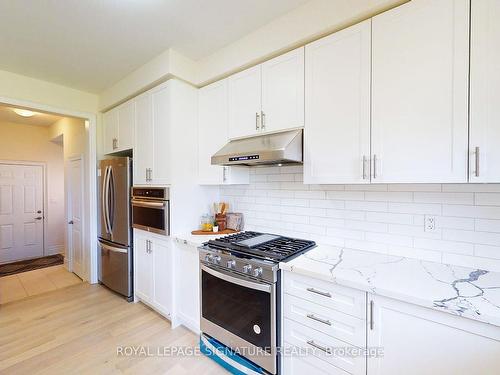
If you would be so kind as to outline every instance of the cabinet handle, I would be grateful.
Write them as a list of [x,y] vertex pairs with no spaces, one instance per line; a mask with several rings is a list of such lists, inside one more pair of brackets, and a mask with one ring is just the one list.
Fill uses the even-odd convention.
[[260,126],[259,128],[259,124],[260,116],[258,112],[256,112],[256,121],[255,126],[256,130],[259,130]]
[[364,181],[367,177],[366,168],[367,159],[365,155],[363,155],[362,164],[362,178]]
[[373,156],[373,178],[376,179],[377,177],[377,156],[375,153]]
[[369,319],[370,323],[370,330],[373,330],[374,328],[374,319],[373,315],[374,309],[374,301],[372,300],[370,300],[370,315]]
[[331,350],[328,348],[315,343],[314,340],[311,340],[307,341],[307,344],[316,348],[328,354],[331,354]]
[[324,296],[330,298],[333,296],[328,292],[323,292],[318,290],[314,288],[307,288],[307,291]]
[[313,314],[306,314],[307,318],[314,320],[327,325],[330,326],[333,324],[328,320],[317,317]]
[[226,176],[227,172],[227,167],[224,166],[223,169],[223,182],[225,183],[227,179],[227,174]]
[[480,175],[480,149],[479,147],[475,147],[475,177],[479,177]]
[[115,149],[117,148],[117,139],[115,138],[113,138],[112,143],[112,148]]
[[265,130],[265,117],[266,119],[265,115],[266,116],[264,112],[262,110],[261,112],[261,129],[264,130]]

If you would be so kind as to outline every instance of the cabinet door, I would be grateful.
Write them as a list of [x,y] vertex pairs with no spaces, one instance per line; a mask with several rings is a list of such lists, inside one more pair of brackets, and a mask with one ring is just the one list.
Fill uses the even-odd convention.
[[261,126],[263,131],[275,131],[304,126],[304,47],[291,51],[262,64],[262,111]]
[[211,156],[226,144],[228,140],[228,95],[227,88],[228,84],[227,80],[222,80],[207,86],[199,90],[198,131],[198,179],[199,183],[204,185],[219,184],[249,184],[249,172],[248,168],[236,167],[224,167],[211,164]]
[[134,266],[135,280],[134,286],[135,290],[135,295],[142,300],[149,303],[152,302],[153,290],[153,258],[149,252],[148,238],[146,236],[140,235],[138,231],[134,231],[134,252],[135,262]]
[[468,42],[469,0],[415,0],[374,17],[372,21],[372,132],[373,182],[394,183],[442,183],[467,181],[468,130],[467,118],[468,104]]
[[196,333],[199,333],[200,327],[200,311],[199,288],[199,261],[198,250],[195,246],[179,243],[175,243],[177,253],[175,270],[176,274],[176,280],[175,285],[182,285],[182,293],[178,293],[176,312],[176,316],[183,324]]
[[498,101],[500,96],[500,2],[496,0],[473,0],[471,10],[471,70],[470,93],[470,164],[469,169],[471,182],[500,182],[500,105]]
[[105,154],[112,153],[116,151],[118,139],[118,110],[115,108],[103,114],[103,148]]
[[173,255],[170,240],[160,240],[156,238],[152,240],[153,243],[152,252],[154,268],[153,274],[154,281],[153,304],[161,313],[170,318],[171,317],[173,302],[173,269],[172,265],[173,261]]
[[261,110],[261,66],[259,65],[236,74],[228,78],[229,104],[229,138],[234,138],[251,135],[255,134],[261,130],[260,114]]
[[153,150],[152,145],[153,133],[152,112],[153,114],[151,93],[147,92],[136,98],[136,120],[135,124],[136,130],[136,139],[133,159],[134,169],[133,177],[135,185],[148,184],[148,169],[152,168]]
[[306,50],[306,98],[307,104],[304,149],[304,182],[328,184],[337,183],[370,183],[369,159],[370,155],[370,49],[371,21],[368,20],[307,45]]
[[380,348],[384,351],[382,356],[368,359],[368,374],[390,375],[451,374],[457,375],[476,374],[490,374],[497,373],[500,365],[500,329],[490,325],[445,313],[381,297],[372,296],[373,306],[373,329],[368,331],[368,348]]
[[131,100],[118,107],[118,139],[117,146],[120,151],[125,150],[132,149],[134,145],[134,138],[136,114],[136,104],[135,100]]
[[170,135],[170,129],[171,125],[170,116],[170,98],[171,86],[168,84],[162,86],[151,93],[153,113],[152,111],[153,136],[150,140],[149,145],[152,149],[151,184],[164,185],[170,183],[170,164],[171,160],[170,153],[170,142],[172,142]]

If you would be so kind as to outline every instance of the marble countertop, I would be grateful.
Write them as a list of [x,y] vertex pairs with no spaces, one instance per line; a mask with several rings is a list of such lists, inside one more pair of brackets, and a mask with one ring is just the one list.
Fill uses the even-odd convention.
[[345,286],[363,290],[371,293],[408,302],[495,325],[500,327],[500,273],[443,264],[408,258],[340,248],[329,246],[318,245],[317,247],[289,262],[281,263],[279,268],[335,283]]

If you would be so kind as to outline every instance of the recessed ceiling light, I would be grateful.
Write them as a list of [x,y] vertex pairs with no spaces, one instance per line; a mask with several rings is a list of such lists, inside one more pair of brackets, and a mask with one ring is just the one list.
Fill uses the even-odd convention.
[[36,113],[32,111],[28,110],[15,108],[15,109],[12,110],[17,114],[24,117],[30,117],[35,115]]

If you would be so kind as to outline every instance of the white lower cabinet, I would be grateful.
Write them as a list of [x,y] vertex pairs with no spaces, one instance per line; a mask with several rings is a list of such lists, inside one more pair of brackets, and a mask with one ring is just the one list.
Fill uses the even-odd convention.
[[199,283],[199,261],[198,250],[196,246],[188,244],[181,240],[174,240],[176,258],[175,261],[175,271],[176,285],[180,285],[181,292],[177,294],[176,307],[176,316],[178,324],[182,324],[195,333],[199,333],[200,329],[200,306]]
[[[500,327],[401,301],[369,294],[359,290],[343,287],[333,283],[290,272],[283,272],[283,345],[282,367],[284,375],[309,374],[329,374],[412,375],[431,374],[456,375],[497,373],[500,366]],[[360,298],[364,300],[364,314],[359,314],[359,308],[352,308]]]
[[172,244],[169,237],[162,238],[159,236],[138,230],[134,230],[134,277],[135,298],[147,304],[166,317],[172,320],[174,304],[174,289],[173,266],[174,257]]
[[383,351],[383,356],[368,359],[368,374],[393,375],[448,374],[452,375],[469,374],[497,374],[500,367],[500,328],[495,326],[387,298],[376,296],[369,296],[373,303],[373,323],[368,331],[367,342],[368,347],[380,347]]
[[284,272],[283,309],[283,374],[366,374],[366,358],[362,350],[366,345],[366,292],[336,285],[332,283],[289,272]]

